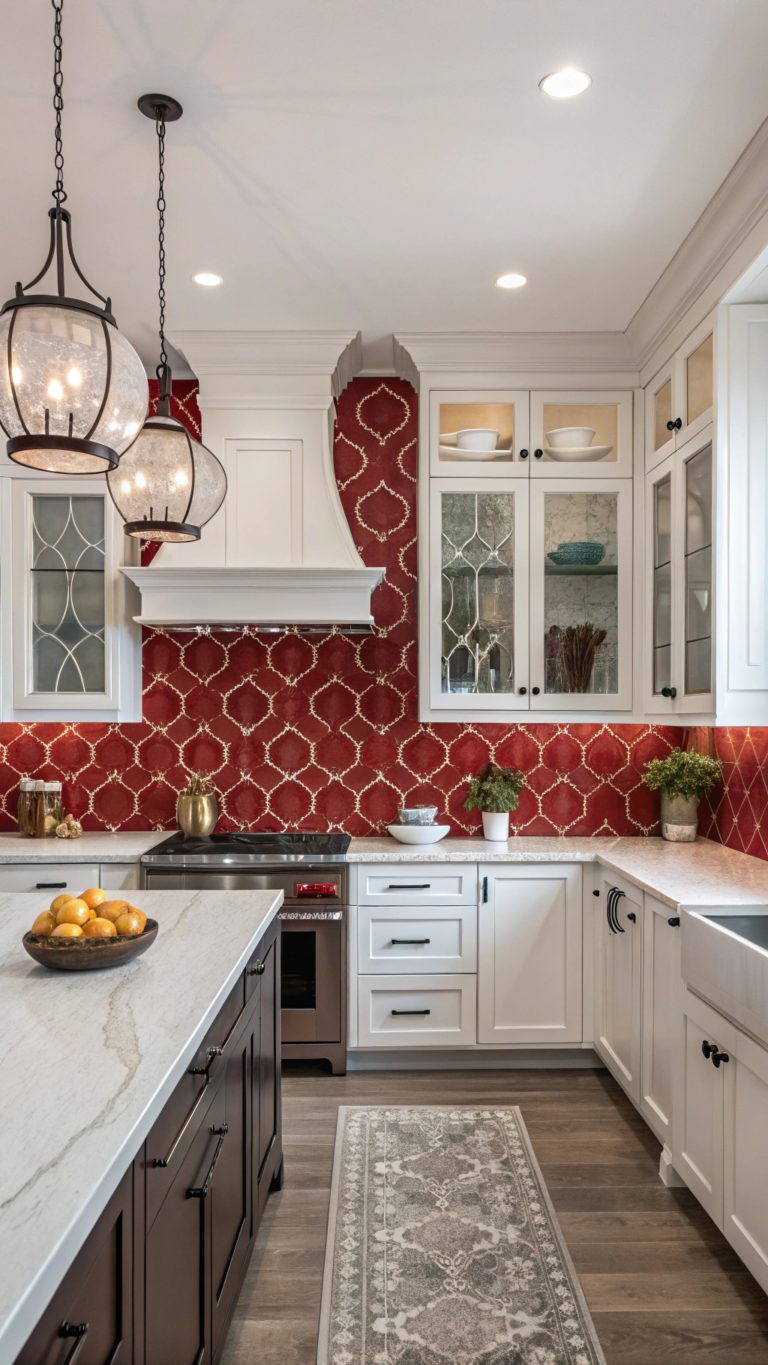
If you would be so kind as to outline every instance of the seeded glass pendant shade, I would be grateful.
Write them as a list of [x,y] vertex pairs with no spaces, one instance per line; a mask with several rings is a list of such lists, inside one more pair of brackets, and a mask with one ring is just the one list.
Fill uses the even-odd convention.
[[123,520],[125,534],[144,541],[183,542],[199,540],[202,528],[222,505],[227,489],[226,475],[218,459],[171,415],[172,374],[165,350],[165,125],[181,117],[183,107],[171,97],[163,95],[144,95],[137,104],[141,112],[155,121],[159,156],[159,185],[157,202],[159,217],[159,322],[160,362],[157,368],[160,391],[156,414],[148,417],[134,443],[121,460],[119,468],[108,473],[108,486],[112,499]]
[[[6,451],[14,463],[60,474],[94,474],[116,467],[121,454],[135,438],[148,408],[148,387],[144,367],[136,351],[118,330],[110,302],[89,284],[74,257],[70,214],[64,204],[61,122],[62,109],[61,24],[63,0],[52,0],[55,18],[54,37],[54,106],[56,113],[55,157],[56,183],[53,193],[56,207],[50,210],[50,244],[44,266],[27,286],[17,283],[15,294],[0,310],[0,425],[8,438]],[[68,295],[67,274],[74,275],[92,296],[89,300]],[[27,293],[51,274],[50,293]]]

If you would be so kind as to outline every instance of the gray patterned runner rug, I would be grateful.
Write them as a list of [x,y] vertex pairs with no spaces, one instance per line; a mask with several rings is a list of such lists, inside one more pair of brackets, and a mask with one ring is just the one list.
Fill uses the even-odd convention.
[[520,1113],[519,1108],[409,1107],[341,1107],[335,1150],[317,1365],[606,1365]]

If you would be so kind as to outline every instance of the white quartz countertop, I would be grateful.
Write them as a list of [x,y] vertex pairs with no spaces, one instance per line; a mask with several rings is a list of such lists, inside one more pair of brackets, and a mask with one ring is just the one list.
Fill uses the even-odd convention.
[[768,904],[768,862],[729,849],[717,843],[700,838],[695,844],[674,844],[658,838],[583,837],[579,838],[514,837],[504,844],[476,838],[448,838],[436,844],[418,847],[401,844],[391,837],[352,839],[347,856],[349,863],[389,862],[393,863],[444,862],[519,863],[550,861],[597,863],[623,877],[675,908]]
[[156,941],[143,956],[120,968],[83,973],[52,972],[33,963],[20,942],[44,902],[38,894],[0,895],[0,1085],[3,1160],[0,1164],[0,1362],[13,1361],[141,1145],[282,902],[281,892],[143,891],[135,897],[146,913],[160,923]]
[[169,831],[142,831],[109,833],[105,832],[84,833],[79,839],[32,838],[12,833],[0,833],[0,863],[59,862],[86,862],[113,863],[134,862],[156,845],[169,837]]

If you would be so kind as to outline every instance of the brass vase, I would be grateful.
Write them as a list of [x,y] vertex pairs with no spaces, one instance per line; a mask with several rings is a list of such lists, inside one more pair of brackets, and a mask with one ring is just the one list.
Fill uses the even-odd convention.
[[176,813],[179,826],[185,838],[197,838],[209,836],[214,830],[219,815],[216,793],[210,793],[203,795],[195,795],[182,791],[177,798]]

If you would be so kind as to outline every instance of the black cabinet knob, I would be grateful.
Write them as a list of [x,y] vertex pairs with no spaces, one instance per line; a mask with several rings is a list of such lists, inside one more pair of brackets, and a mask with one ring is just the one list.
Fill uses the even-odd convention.
[[661,688],[661,695],[666,698],[673,699],[677,696],[677,689],[672,686],[666,686]]
[[728,1053],[725,1051],[719,1051],[715,1050],[712,1055],[711,1060],[713,1065],[717,1068],[719,1068],[720,1064],[729,1062],[730,1058]]
[[533,695],[539,695],[540,693],[540,689],[538,686],[534,686],[531,690]]
[[519,695],[526,695],[527,693],[527,687],[523,686],[519,686],[518,691]]
[[681,430],[683,424],[682,419],[679,417],[673,420],[671,419],[666,422],[666,427],[669,432]]
[[541,459],[543,456],[543,451],[540,447],[534,450],[534,457],[537,459]]
[[595,896],[596,898],[600,896],[600,892],[599,889],[594,889],[592,893],[594,898]]
[[634,923],[637,917],[635,912],[627,912],[627,920]]
[[701,1048],[702,1053],[705,1059],[709,1060],[713,1053],[717,1052],[717,1046],[705,1039],[702,1043]]
[[519,453],[520,460],[525,460],[529,458],[529,449],[521,449]]

